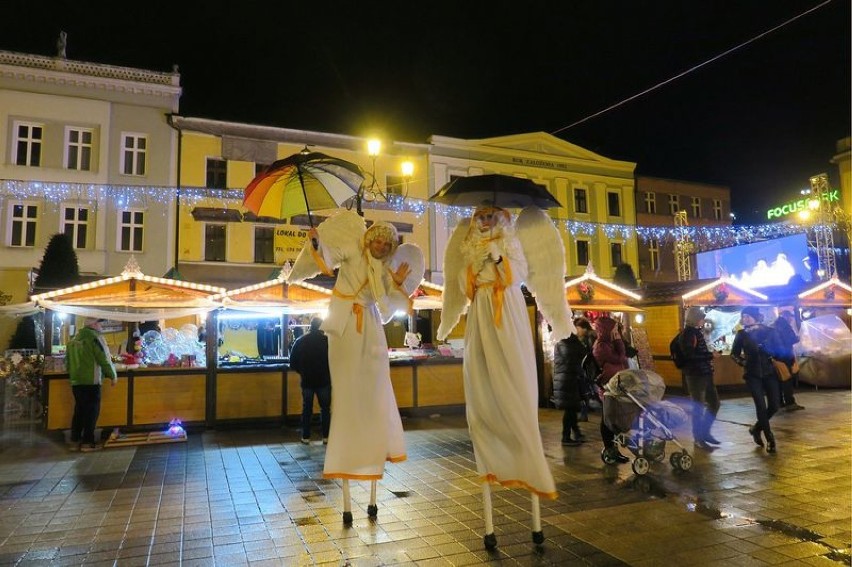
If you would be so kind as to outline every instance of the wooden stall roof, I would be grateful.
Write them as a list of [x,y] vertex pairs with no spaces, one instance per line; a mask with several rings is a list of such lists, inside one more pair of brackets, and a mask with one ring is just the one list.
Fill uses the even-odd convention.
[[[577,310],[590,311],[639,312],[643,310],[631,304],[642,301],[642,296],[598,277],[590,269],[584,275],[566,282],[565,287],[566,297],[571,308]],[[588,289],[585,293],[580,290],[584,288]]]
[[852,307],[852,287],[836,278],[832,278],[798,294],[797,302],[800,306],[815,307],[843,307],[847,308]]
[[307,282],[289,283],[280,276],[276,279],[228,291],[222,294],[222,298],[227,303],[237,303],[250,302],[254,304],[267,303],[271,305],[299,303],[318,301],[328,301],[332,294],[331,290]]
[[43,299],[59,304],[111,307],[121,306],[132,308],[172,308],[180,306],[193,306],[208,302],[212,296],[224,292],[223,288],[171,279],[146,276],[139,271],[126,269],[120,276],[98,280],[32,296],[32,300],[37,303]]
[[759,304],[765,304],[769,297],[757,291],[742,286],[723,276],[718,279],[702,285],[691,291],[682,295],[683,306],[721,306],[728,305],[741,306]]

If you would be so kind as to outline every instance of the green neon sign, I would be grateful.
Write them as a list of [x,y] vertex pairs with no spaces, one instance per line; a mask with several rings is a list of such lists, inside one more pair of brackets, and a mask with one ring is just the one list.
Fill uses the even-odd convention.
[[[780,218],[808,209],[808,203],[811,199],[805,198],[794,200],[780,206],[772,208],[767,211],[767,219]],[[840,198],[838,189],[834,189],[822,195],[822,199],[827,202],[838,202]]]

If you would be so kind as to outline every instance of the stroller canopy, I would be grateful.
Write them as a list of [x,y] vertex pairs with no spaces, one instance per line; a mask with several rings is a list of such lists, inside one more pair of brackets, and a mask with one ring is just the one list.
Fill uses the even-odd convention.
[[637,369],[628,369],[619,372],[613,376],[605,386],[605,395],[617,397],[629,400],[626,394],[630,394],[639,402],[645,405],[661,401],[665,392],[665,383],[662,377],[653,371]]

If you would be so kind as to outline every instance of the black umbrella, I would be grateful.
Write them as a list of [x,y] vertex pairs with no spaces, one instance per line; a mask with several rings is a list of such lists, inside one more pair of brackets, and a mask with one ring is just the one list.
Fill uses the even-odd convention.
[[529,179],[499,174],[487,174],[474,176],[456,178],[445,185],[434,195],[428,200],[447,205],[472,207],[489,205],[504,208],[522,208],[529,205],[533,205],[544,209],[562,206],[554,196],[550,194],[544,186],[535,183]]

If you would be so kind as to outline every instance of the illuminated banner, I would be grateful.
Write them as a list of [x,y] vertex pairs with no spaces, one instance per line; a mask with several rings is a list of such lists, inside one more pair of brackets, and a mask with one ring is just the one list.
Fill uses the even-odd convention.
[[[811,200],[807,198],[803,198],[798,200],[790,202],[782,206],[773,208],[767,211],[767,219],[779,218],[794,214],[800,211],[808,209],[808,202]],[[835,189],[823,194],[823,200],[830,202],[828,203],[840,201],[839,190]]]

